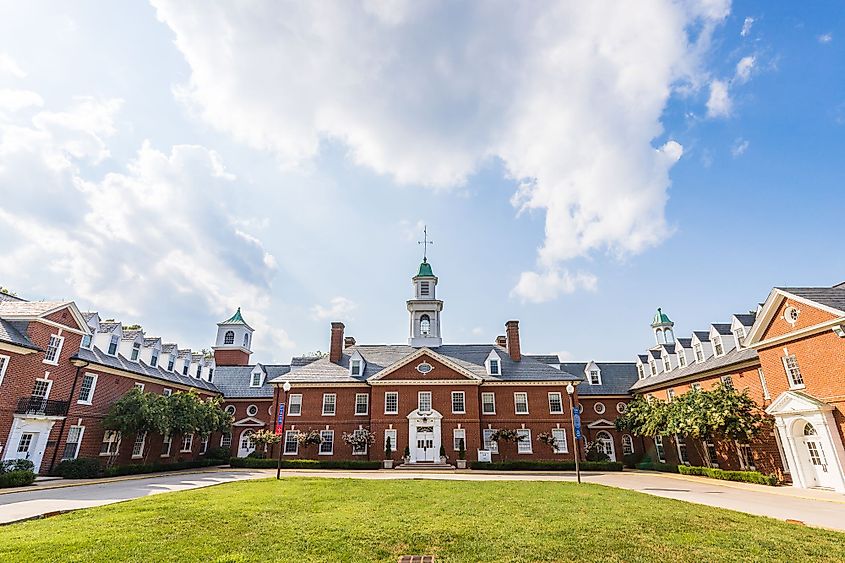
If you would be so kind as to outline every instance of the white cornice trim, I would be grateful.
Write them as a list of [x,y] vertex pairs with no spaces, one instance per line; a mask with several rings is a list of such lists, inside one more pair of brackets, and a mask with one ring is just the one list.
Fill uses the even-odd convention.
[[758,341],[748,346],[751,348],[756,349],[763,348],[798,339],[829,330],[833,327],[845,323],[845,317],[842,317],[814,325],[761,341]]
[[427,347],[422,347],[412,354],[403,358],[382,370],[376,375],[367,381],[374,382],[380,380],[408,364],[421,357],[426,355],[434,359],[460,374],[466,376],[469,380],[481,381],[482,378],[476,375],[457,364],[447,357],[441,355]]
[[33,354],[39,352],[39,350],[35,350],[30,348],[24,347],[9,343],[4,342],[0,342],[0,350],[6,351],[23,355]]

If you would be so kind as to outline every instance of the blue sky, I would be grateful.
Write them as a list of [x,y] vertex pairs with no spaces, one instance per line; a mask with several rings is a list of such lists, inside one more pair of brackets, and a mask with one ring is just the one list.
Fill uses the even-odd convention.
[[814,3],[811,10],[793,3],[747,2],[656,3],[623,9],[599,2],[577,8],[549,3],[512,14],[506,4],[450,6],[396,1],[289,6],[172,3],[162,0],[147,4],[76,2],[48,5],[5,2],[0,27],[0,225],[0,284],[28,298],[65,298],[194,348],[209,347],[217,323],[239,305],[257,329],[255,361],[286,361],[293,355],[327,347],[329,321],[342,319],[360,343],[401,342],[407,338],[406,301],[420,257],[421,224],[427,224],[435,244],[429,252],[444,303],[444,338],[451,342],[491,342],[510,318],[520,319],[524,350],[579,359],[628,360],[652,341],[648,321],[658,305],[674,318],[679,336],[753,307],[775,285],[829,285],[845,279],[839,258],[845,165],[845,6],[840,2]]

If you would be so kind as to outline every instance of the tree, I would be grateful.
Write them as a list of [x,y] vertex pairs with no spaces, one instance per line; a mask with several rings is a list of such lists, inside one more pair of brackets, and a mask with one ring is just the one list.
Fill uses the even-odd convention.
[[349,433],[344,432],[342,435],[342,441],[352,447],[353,453],[357,450],[360,451],[366,449],[369,451],[369,446],[371,446],[375,443],[376,437],[368,428],[362,428]]
[[294,435],[300,448],[304,451],[311,445],[319,446],[323,441],[319,431],[310,429],[307,432],[299,431]]
[[[490,435],[490,439],[498,444],[500,441],[517,443],[526,439],[527,437],[518,433],[516,429],[503,428],[495,431]],[[506,455],[502,454],[502,460],[506,459]]]
[[[103,421],[103,427],[107,430],[117,431],[121,436],[134,435],[141,433],[164,432],[167,426],[167,415],[158,395],[151,393],[145,393],[137,387],[131,390],[110,405],[109,410]],[[112,464],[119,451],[115,451],[109,456],[108,465]]]
[[388,460],[392,459],[392,453],[393,453],[391,441],[391,436],[387,436],[385,441],[384,460]]
[[256,445],[255,452],[258,452],[258,456],[264,457],[268,446],[272,446],[282,441],[282,435],[276,434],[272,431],[268,430],[260,430],[251,434],[250,438]]
[[551,448],[553,453],[557,453],[557,444],[555,438],[551,432],[540,432],[537,437],[538,442],[545,444]]

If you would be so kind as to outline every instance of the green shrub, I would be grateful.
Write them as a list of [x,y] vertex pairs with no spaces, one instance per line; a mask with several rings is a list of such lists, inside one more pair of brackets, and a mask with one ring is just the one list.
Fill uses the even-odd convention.
[[210,447],[205,456],[210,459],[227,460],[231,455],[229,448],[217,447]]
[[656,462],[649,461],[636,464],[636,468],[642,470],[661,471],[659,472],[679,473],[678,465]]
[[756,471],[731,471],[713,468],[694,466],[681,466],[677,467],[680,473],[686,475],[691,475],[702,476],[716,479],[741,482],[760,484],[764,485],[775,486],[780,482],[776,475],[765,475]]
[[[287,469],[338,469],[357,470],[380,469],[382,465],[381,461],[366,461],[360,460],[348,461],[340,460],[336,461],[326,460],[292,459],[283,459],[281,463],[281,467]],[[232,467],[257,469],[262,468],[277,468],[278,459],[257,459],[256,458],[232,458],[230,461]]]
[[0,474],[11,472],[24,471],[34,472],[34,464],[32,461],[25,459],[14,459],[0,462]]
[[139,464],[111,467],[104,470],[103,475],[111,477],[112,476],[132,475],[170,471],[186,469],[206,467],[224,464],[226,460],[208,459],[201,460],[179,461],[173,463],[159,464]]
[[623,463],[625,468],[634,469],[638,463],[645,462],[647,458],[643,458],[642,454],[633,453],[633,454],[623,455]]
[[31,485],[34,481],[36,477],[32,471],[24,470],[13,470],[0,473],[0,488],[17,487]]
[[[524,470],[525,471],[575,471],[575,461],[531,461],[525,460],[523,461],[483,462],[470,462],[471,469],[483,470],[502,471]],[[617,462],[597,462],[585,461],[580,463],[581,470],[586,471],[622,471],[624,464]]]
[[99,459],[94,458],[79,458],[61,461],[53,470],[53,474],[68,479],[91,478],[98,477],[101,471]]

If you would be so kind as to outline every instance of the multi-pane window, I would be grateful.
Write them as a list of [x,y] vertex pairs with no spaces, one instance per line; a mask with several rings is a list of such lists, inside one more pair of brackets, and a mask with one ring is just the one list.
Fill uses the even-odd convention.
[[679,457],[680,461],[685,464],[689,464],[688,449],[687,450],[686,440],[684,436],[675,433],[675,438]]
[[631,436],[627,434],[622,436],[622,451],[623,455],[632,455],[634,452],[634,448],[633,441]]
[[333,446],[334,430],[320,430],[320,436],[322,440],[319,447],[319,455],[333,455]]
[[150,363],[151,368],[152,367],[156,367],[158,362],[159,355],[159,351],[154,349],[152,352]]
[[385,406],[384,408],[385,414],[398,414],[398,392],[391,391],[385,393]]
[[134,383],[134,388],[135,388],[143,392],[145,387],[145,384],[143,383],[138,382]]
[[227,449],[227,450],[231,448],[231,444],[232,438],[231,432],[225,432],[221,434],[221,439],[220,446],[223,448]]
[[554,439],[554,453],[567,453],[568,449],[567,438],[565,430],[560,428],[552,429],[552,435]]
[[119,337],[116,335],[112,335],[110,339],[110,343],[108,349],[108,354],[113,356],[116,355],[118,345],[119,341]]
[[34,384],[32,395],[33,398],[44,399],[48,398],[50,389],[52,382],[48,380],[37,379]]
[[384,435],[384,449],[386,449],[389,440],[390,445],[392,453],[397,451],[397,429],[386,429]]
[[133,345],[130,357],[131,361],[137,361],[140,354],[141,344],[142,343],[136,342]]
[[80,389],[78,397],[78,402],[84,404],[91,404],[92,402],[97,380],[97,375],[88,373],[85,373],[82,378]]
[[422,315],[420,322],[420,333],[425,336],[429,335],[431,330],[430,326],[431,324],[429,315]]
[[489,369],[491,375],[500,375],[500,361],[492,357],[489,361]]
[[496,429],[483,429],[482,435],[483,441],[483,446],[485,450],[488,450],[492,453],[498,453],[498,443],[492,439],[492,435],[496,432]]
[[285,455],[294,455],[298,454],[298,442],[297,438],[298,432],[289,430],[285,432],[284,451],[283,449]]
[[253,387],[257,387],[261,386],[262,373],[260,371],[256,371],[251,374],[251,381],[250,386]]
[[452,413],[457,414],[461,414],[465,413],[465,393],[462,391],[454,391],[451,393],[452,407]]
[[62,460],[71,459],[76,459],[80,445],[82,436],[85,428],[81,426],[71,426],[69,430],[62,458]]
[[457,428],[453,430],[453,447],[454,451],[461,451],[461,445],[463,445],[463,449],[466,450],[466,429],[462,428]]
[[671,388],[667,390],[667,397],[670,401],[674,399],[675,397],[675,390]]
[[728,389],[734,389],[733,381],[731,376],[730,375],[726,375],[721,377],[722,384]]
[[87,334],[83,336],[81,343],[81,347],[83,348],[90,349],[92,344],[93,338],[91,334]]
[[418,394],[418,410],[421,412],[432,412],[432,395],[430,391],[419,391]]
[[234,338],[235,336],[234,331],[229,330],[225,333],[224,338],[224,345],[233,345],[234,343]]
[[350,361],[350,372],[352,376],[359,376],[361,373],[361,360],[355,359]]
[[169,356],[167,368],[168,371],[173,371],[175,363],[175,356],[171,353]]
[[713,338],[714,352],[716,356],[720,356],[722,355],[724,351],[722,342],[721,337],[717,336]]
[[182,435],[182,442],[180,452],[189,452],[192,450],[193,438],[193,433],[189,434]]
[[288,416],[301,416],[302,410],[302,394],[293,394],[289,396]]
[[599,385],[601,384],[600,373],[598,370],[590,370],[589,373],[589,383],[592,385]]
[[189,371],[190,365],[190,359],[185,359],[183,366],[182,373],[182,374],[187,376]]
[[355,415],[367,415],[369,410],[369,395],[365,393],[356,393],[355,411]]
[[2,383],[5,373],[9,364],[9,356],[0,356],[0,383]]
[[322,413],[323,416],[334,416],[336,411],[336,394],[323,394]]
[[762,368],[758,368],[758,376],[760,381],[764,399],[768,400],[772,398],[771,397],[767,384],[765,376]]
[[517,439],[518,453],[521,454],[528,454],[532,453],[531,433],[530,429],[517,429],[517,433],[518,441]]
[[196,368],[196,370],[195,374],[196,378],[200,378],[201,377],[202,365],[200,364],[198,364]]
[[669,371],[671,371],[671,363],[670,359],[668,355],[665,355],[663,359],[664,370],[668,372]]
[[[166,434],[163,438],[162,446],[161,457],[166,457],[170,455],[171,448],[172,442],[172,436]],[[231,447],[231,434],[226,432],[223,436],[224,439],[228,435],[229,444],[224,447]],[[222,445],[223,439],[221,439],[221,447]]]
[[[751,445],[747,443],[741,443],[743,444],[738,444],[740,457],[740,464],[743,469],[752,471],[757,470],[754,463]],[[812,449],[811,452],[811,461],[815,461],[812,458]],[[808,441],[808,445],[815,443]],[[814,465],[819,465],[821,464],[814,463]]]
[[639,379],[643,379],[645,377],[644,372],[644,368],[642,364],[637,364],[637,368],[638,376]]
[[495,394],[492,392],[485,392],[481,394],[482,398],[482,414],[492,415],[496,413],[495,402]]
[[701,386],[700,382],[694,382],[690,384],[690,388],[694,391],[700,391],[702,387]]
[[514,392],[515,414],[528,414],[528,400],[527,393],[523,392]]
[[[550,392],[548,394],[549,410],[550,414],[563,414],[563,407],[562,396],[560,392]],[[526,405],[526,412],[527,410],[527,403]]]
[[[352,449],[352,455],[366,455],[367,451],[367,446],[366,442],[362,441],[362,442],[355,444]],[[367,431],[363,429],[353,430],[353,435],[357,437],[363,437]]]
[[783,364],[787,375],[789,379],[790,387],[804,387],[804,380],[795,355],[788,355],[783,358]]
[[708,463],[710,467],[718,467],[718,462],[717,451],[715,445],[712,441],[704,441],[705,451],[708,459]]
[[701,344],[700,343],[696,343],[693,347],[695,357],[697,362],[699,363],[704,361],[704,357],[703,348]]
[[201,455],[206,453],[208,448],[209,437],[210,436],[206,435],[202,437],[200,449],[199,453],[201,454]]
[[136,435],[134,445],[133,443],[132,456],[134,458],[138,458],[143,457],[143,453],[146,437],[146,432],[138,432]]
[[64,338],[57,335],[51,335],[47,350],[45,354],[44,362],[56,364],[58,361]]
[[652,375],[656,375],[657,373],[657,368],[654,359],[649,360],[650,371]]
[[170,397],[172,394],[172,389],[168,388],[164,388],[162,392],[163,396],[168,397]]
[[679,367],[686,367],[686,358],[685,354],[682,350],[677,353]]
[[738,326],[735,332],[735,337],[737,342],[737,346],[741,348],[744,344],[745,338],[745,331],[743,326]]
[[120,437],[120,433],[112,430],[106,430],[101,444],[100,455],[116,455],[119,449]]

